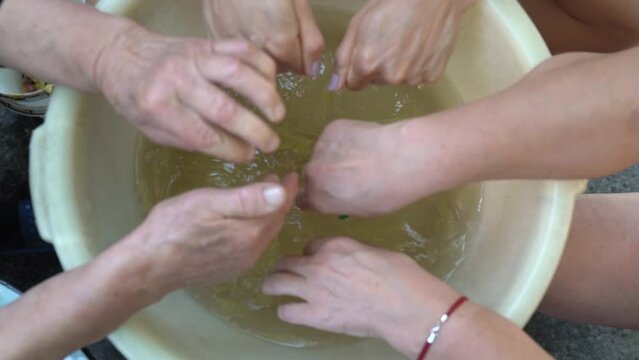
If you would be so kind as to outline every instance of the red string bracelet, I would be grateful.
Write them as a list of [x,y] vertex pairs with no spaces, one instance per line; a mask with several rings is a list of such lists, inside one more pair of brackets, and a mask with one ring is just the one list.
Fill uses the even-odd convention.
[[438,336],[440,331],[443,326],[456,310],[457,310],[469,299],[465,296],[461,296],[447,311],[438,321],[436,325],[432,328],[428,337],[417,359],[418,360],[424,360],[428,352],[434,343]]

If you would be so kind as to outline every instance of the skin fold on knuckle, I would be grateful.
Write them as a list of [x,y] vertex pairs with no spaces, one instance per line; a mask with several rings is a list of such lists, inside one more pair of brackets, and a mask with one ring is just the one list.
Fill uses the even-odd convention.
[[235,101],[224,94],[219,94],[213,102],[209,104],[211,111],[215,117],[214,119],[210,119],[221,126],[225,128],[231,128],[240,111],[239,106]]

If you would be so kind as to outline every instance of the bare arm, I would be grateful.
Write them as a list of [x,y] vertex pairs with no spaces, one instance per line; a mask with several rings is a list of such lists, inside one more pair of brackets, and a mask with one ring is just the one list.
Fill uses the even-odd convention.
[[158,301],[171,291],[187,286],[208,286],[226,282],[251,268],[279,231],[297,193],[297,175],[289,175],[280,183],[276,177],[267,178],[265,182],[236,189],[206,189],[196,190],[165,201],[155,207],[143,224],[126,237],[86,265],[57,276],[30,290],[19,300],[0,310],[0,336],[3,352],[0,357],[14,360],[49,359],[60,359],[76,349],[106,336],[137,311]]
[[98,340],[114,330],[131,315],[159,299],[156,295],[146,293],[137,283],[139,279],[129,276],[133,273],[141,273],[145,265],[130,257],[140,250],[126,245],[118,245],[87,265],[54,277],[28,292],[19,300],[0,310],[0,335],[3,345],[3,358],[20,360],[39,359],[60,359],[77,349]]
[[63,84],[84,91],[98,92],[95,63],[101,52],[132,24],[129,20],[100,13],[92,7],[80,5],[66,0],[4,0],[0,12],[0,61],[4,66],[11,67],[53,83]]
[[570,321],[617,327],[639,329],[639,314],[636,310],[639,305],[639,263],[636,258],[639,253],[639,224],[636,219],[639,212],[639,194],[625,194],[585,195],[578,200],[568,243],[556,275],[541,305],[541,312]]
[[[282,320],[292,323],[355,336],[381,338],[410,359],[416,359],[432,327],[446,310],[460,295],[448,285],[426,272],[408,256],[368,246],[347,238],[333,238],[311,242],[307,247],[303,256],[282,259],[275,267],[275,271],[264,281],[263,290],[268,295],[287,295],[300,298],[305,301],[281,305],[278,309],[278,315]],[[513,359],[540,360],[551,358],[520,329],[502,317],[474,303],[465,303],[444,326],[437,341],[428,355],[428,359]]]
[[639,74],[632,70],[639,59],[639,47],[613,55],[569,54],[556,57],[548,61],[518,84],[499,94],[461,108],[398,125],[400,134],[415,134],[412,143],[420,142],[419,135],[426,136],[426,132],[433,131],[442,136],[449,145],[441,155],[448,158],[443,160],[463,182],[478,180],[536,178],[589,178],[611,174],[639,162],[639,104],[636,100],[639,81]]
[[238,40],[213,42],[205,39],[168,37],[149,31],[128,19],[104,14],[91,7],[64,0],[6,0],[0,10],[0,63],[47,81],[85,91],[102,93],[120,115],[130,121],[147,137],[160,144],[203,153],[230,161],[241,162],[250,160],[257,149],[269,153],[276,150],[280,141],[277,134],[260,115],[239,104],[223,89],[229,89],[245,97],[271,122],[282,121],[286,110],[275,85],[276,66],[269,56],[250,43]]
[[[609,55],[586,53],[565,54],[550,59],[509,89],[480,101],[447,111],[384,126],[356,121],[336,121],[328,126],[318,141],[310,162],[305,169],[306,190],[303,205],[324,212],[368,216],[392,212],[426,196],[474,181],[505,179],[589,178],[611,174],[639,161],[639,103],[636,99],[639,88],[639,74],[635,70],[639,57],[639,47]],[[378,172],[381,162],[385,172]]]
[[519,0],[536,24],[554,54],[575,51],[604,52],[619,51],[639,44],[639,5],[636,1],[616,0],[601,1],[597,0]]

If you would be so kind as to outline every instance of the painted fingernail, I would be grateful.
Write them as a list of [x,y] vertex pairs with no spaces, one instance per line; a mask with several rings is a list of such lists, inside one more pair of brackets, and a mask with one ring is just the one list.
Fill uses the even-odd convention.
[[314,77],[319,77],[321,74],[321,61],[318,60],[312,64],[311,71],[311,75]]
[[328,89],[330,91],[337,91],[338,87],[340,83],[340,76],[336,74],[333,74],[330,81]]
[[266,187],[263,191],[263,195],[266,202],[269,206],[274,207],[278,207],[284,203],[286,195],[284,190],[281,186],[273,185]]

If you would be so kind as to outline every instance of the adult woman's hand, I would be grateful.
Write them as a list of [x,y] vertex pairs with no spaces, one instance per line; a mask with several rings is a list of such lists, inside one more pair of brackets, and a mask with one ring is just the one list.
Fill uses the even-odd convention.
[[[141,283],[161,295],[178,288],[189,286],[215,285],[231,280],[251,268],[281,229],[297,194],[298,176],[292,173],[279,182],[276,177],[267,177],[266,182],[249,185],[238,189],[199,189],[165,201],[156,206],[142,225],[124,240],[131,247],[136,247],[148,263],[147,270]],[[141,274],[130,274],[134,277]]]
[[321,54],[324,49],[324,40],[315,20],[308,0],[263,0],[259,1],[251,0],[203,0],[204,12],[209,31],[213,39],[217,40],[235,38],[250,40],[269,53],[284,69],[315,76],[319,75]]
[[256,149],[266,152],[273,152],[279,145],[279,138],[272,128],[256,114],[240,105],[222,89],[230,89],[250,100],[269,121],[274,122],[282,120],[285,114],[285,108],[275,86],[276,66],[269,56],[250,43],[242,41],[210,42],[206,40],[171,38],[150,32],[136,25],[131,25],[128,30],[123,32],[103,50],[95,65],[96,79],[99,88],[119,113],[129,120],[150,139],[161,144],[204,153],[230,161],[244,162],[253,158]]
[[317,142],[310,161],[305,168],[305,189],[298,200],[301,207],[326,213],[365,216],[383,215],[400,209],[426,196],[449,189],[470,179],[467,174],[475,168],[457,160],[463,148],[449,149],[446,134],[450,130],[444,121],[432,121],[427,117],[385,125],[353,120],[337,120],[328,125]]
[[374,337],[383,339],[410,358],[416,358],[430,328],[459,295],[455,290],[426,272],[408,256],[367,246],[349,238],[334,238],[315,241],[308,245],[305,251],[306,256],[285,258],[275,265],[275,271],[263,283],[263,293],[276,296],[295,296],[305,302],[281,305],[278,309],[278,317],[286,322],[359,337]]
[[331,90],[339,90],[345,87],[354,90],[359,90],[370,84],[405,84],[414,85],[436,81],[443,75],[448,60],[453,50],[461,18],[466,8],[473,4],[475,0],[372,0],[354,16],[336,55],[336,69],[331,85]]

